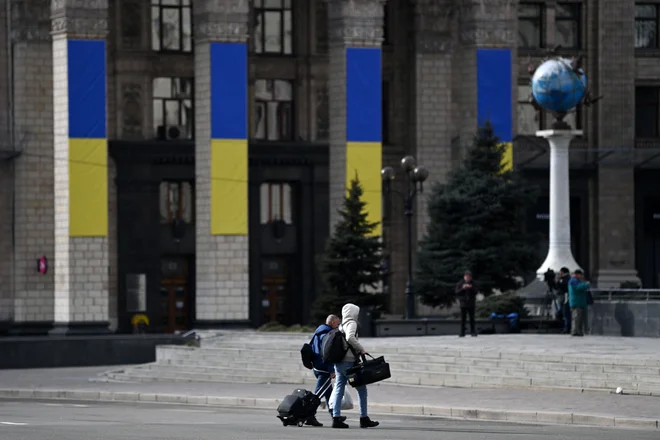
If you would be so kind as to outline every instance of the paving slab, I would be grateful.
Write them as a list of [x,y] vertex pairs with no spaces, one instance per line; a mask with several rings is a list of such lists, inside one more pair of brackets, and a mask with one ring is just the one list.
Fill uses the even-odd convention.
[[[467,389],[389,385],[384,383],[369,386],[369,399],[374,412],[507,421],[640,428],[658,427],[660,416],[660,398],[596,393],[577,393],[573,391],[552,391]],[[22,399],[46,399],[131,401],[218,405],[274,409],[281,398],[290,393],[295,386],[278,384],[194,383],[172,383],[162,382],[140,383],[97,382],[93,380],[109,367],[92,367],[39,370],[0,370],[0,397]]]

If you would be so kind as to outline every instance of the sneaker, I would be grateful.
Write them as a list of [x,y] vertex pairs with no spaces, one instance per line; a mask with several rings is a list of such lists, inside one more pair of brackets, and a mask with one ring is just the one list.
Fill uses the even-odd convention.
[[344,421],[346,419],[342,420],[341,421],[342,417],[333,417],[333,419],[332,428],[345,429],[349,428],[349,424],[348,426]]
[[375,421],[373,421],[368,417],[364,417],[360,418],[360,427],[363,428],[370,428],[379,426],[379,422]]
[[323,427],[323,424],[318,421],[315,416],[312,416],[305,421],[305,425],[309,426],[318,427]]

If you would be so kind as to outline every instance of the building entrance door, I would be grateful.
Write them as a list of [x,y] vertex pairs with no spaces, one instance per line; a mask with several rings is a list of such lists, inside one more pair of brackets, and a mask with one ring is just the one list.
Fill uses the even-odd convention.
[[290,325],[291,317],[290,308],[293,306],[290,303],[290,282],[287,261],[283,258],[268,258],[262,261],[262,283],[261,287],[262,317],[262,323],[277,323],[286,325]]
[[190,329],[190,293],[188,277],[188,263],[186,258],[163,258],[161,266],[161,273],[160,300],[163,331],[167,333],[184,332]]

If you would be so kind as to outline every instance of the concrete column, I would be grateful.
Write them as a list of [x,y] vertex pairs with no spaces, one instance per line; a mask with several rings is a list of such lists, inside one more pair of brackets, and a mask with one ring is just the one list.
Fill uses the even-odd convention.
[[195,88],[196,246],[196,328],[206,328],[232,324],[247,324],[249,319],[248,210],[248,54],[247,44],[248,34],[249,5],[247,0],[198,0],[193,3],[195,30]]
[[52,81],[53,105],[54,211],[55,254],[53,260],[55,280],[54,297],[54,333],[94,333],[108,331],[108,163],[107,140],[107,56],[106,39],[108,32],[108,0],[87,1],[83,0],[52,0],[51,5],[52,29],[52,52],[53,72]]
[[[369,220],[380,223],[382,218],[381,171],[382,159],[382,58],[381,47],[383,31],[384,0],[328,0],[329,40],[329,70],[328,77],[330,128],[330,220],[331,232],[339,218],[337,211],[341,206],[348,186],[357,173],[364,190],[364,198]],[[381,235],[380,225],[375,234]]]
[[547,139],[550,146],[550,204],[549,251],[546,259],[537,272],[538,279],[543,281],[545,272],[549,269],[558,272],[562,267],[566,267],[571,271],[582,269],[574,259],[571,248],[570,208],[569,197],[570,192],[569,169],[569,149],[571,140],[576,136],[581,136],[583,132],[572,130],[544,130],[537,132],[537,136]]
[[[635,149],[634,122],[635,51],[634,46],[634,2],[623,2],[615,0],[600,0],[597,6],[598,19],[597,74],[593,77],[595,84],[594,96],[604,95],[603,99],[596,104],[598,139],[592,143],[600,148]],[[599,287],[618,287],[622,281],[638,281],[635,259],[635,217],[634,170],[626,154],[617,153],[611,162],[602,161],[598,169],[597,184],[597,258],[595,281]]]
[[[19,334],[45,333],[51,328],[54,315],[53,280],[53,265],[55,261],[53,226],[54,209],[53,178],[53,134],[52,55],[50,31],[50,0],[11,0],[11,38],[13,57],[6,59],[14,71],[9,86],[13,92],[13,139],[9,139],[8,146],[14,154],[12,183],[6,186],[9,198],[3,200],[11,206],[13,198],[14,214],[6,217],[6,221],[13,226],[13,238],[10,232],[5,243],[9,252],[1,265],[9,269],[9,282],[1,289],[6,291],[11,310],[8,317],[13,321],[12,332]],[[38,274],[36,265],[37,259],[43,255],[49,259],[51,267],[45,275]]]
[[[415,46],[414,57],[415,81],[415,117],[415,154],[418,164],[426,167],[429,171],[429,178],[425,184],[427,190],[431,189],[435,182],[444,182],[452,167],[451,156],[451,141],[454,128],[452,118],[452,54],[451,25],[458,12],[453,8],[451,0],[415,0],[414,9],[415,22],[414,37]],[[430,191],[419,194],[415,215],[417,219],[417,237],[424,237],[428,222],[427,201]]]
[[493,125],[495,132],[502,142],[511,145],[516,120],[517,82],[518,69],[512,67],[517,65],[517,0],[466,0],[459,3],[459,44],[457,48],[457,61],[453,67],[453,84],[458,96],[459,106],[455,111],[454,118],[462,149],[471,146],[477,127],[489,119]]

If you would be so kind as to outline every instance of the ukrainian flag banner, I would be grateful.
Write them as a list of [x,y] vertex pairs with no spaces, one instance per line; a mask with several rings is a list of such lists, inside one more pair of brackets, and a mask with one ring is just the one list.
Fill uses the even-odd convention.
[[486,121],[490,121],[493,126],[495,134],[505,144],[505,153],[502,161],[503,171],[513,170],[513,152],[512,145],[513,119],[512,54],[510,49],[501,49],[477,49],[477,80],[478,122],[479,126],[483,125]]
[[350,183],[357,175],[364,191],[363,199],[366,203],[366,209],[369,222],[378,222],[378,226],[374,231],[373,236],[382,236],[382,183],[381,179],[382,157],[382,54],[380,48],[351,48],[346,48],[346,186],[350,188]]
[[232,43],[210,43],[211,107],[211,162],[210,166],[211,184],[211,235],[248,235],[248,166],[247,115],[248,85],[247,44],[238,42]]
[[67,40],[69,147],[69,236],[74,237],[108,237],[108,185],[106,87],[106,42],[102,40],[72,40]]

